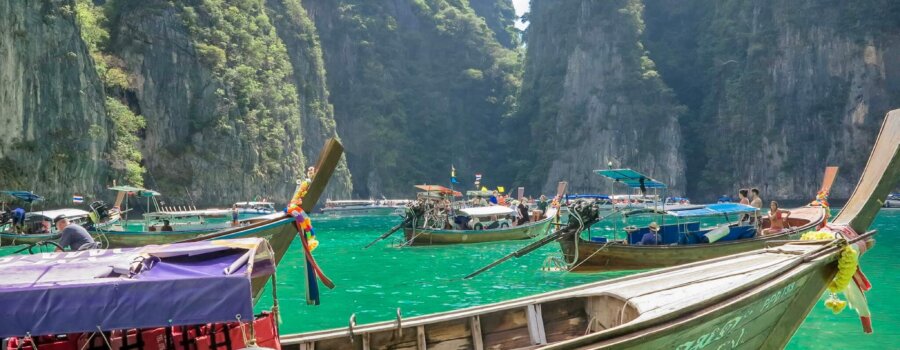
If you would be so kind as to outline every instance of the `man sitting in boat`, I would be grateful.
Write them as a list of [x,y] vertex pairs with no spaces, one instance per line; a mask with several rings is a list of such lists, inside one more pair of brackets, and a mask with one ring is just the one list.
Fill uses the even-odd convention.
[[649,226],[649,231],[643,235],[641,240],[640,245],[657,245],[659,240],[658,233],[661,227],[655,222],[651,222]]
[[763,235],[767,235],[777,233],[781,231],[785,228],[785,224],[790,216],[791,212],[787,210],[779,209],[777,201],[771,201],[770,206],[769,219],[770,217],[770,227],[763,230]]
[[165,232],[169,232],[173,231],[173,227],[170,225],[170,221],[168,220],[163,220],[163,226],[161,227],[161,231]]
[[515,202],[517,211],[519,214],[517,225],[522,225],[528,223],[530,219],[528,211],[528,207],[521,201],[513,201]]
[[[74,250],[85,250],[97,248],[97,244],[87,231],[81,226],[77,224],[71,224],[64,214],[55,218],[54,221],[58,232],[60,232],[59,246],[63,249]],[[60,251],[59,247],[56,251]]]

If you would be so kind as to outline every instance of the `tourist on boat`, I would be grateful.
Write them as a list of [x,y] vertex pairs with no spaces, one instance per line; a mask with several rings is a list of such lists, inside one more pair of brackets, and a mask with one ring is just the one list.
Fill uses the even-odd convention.
[[493,191],[492,195],[490,196],[488,201],[489,203],[494,205],[498,204],[499,200],[498,199],[499,194],[497,191]]
[[787,210],[779,209],[777,201],[771,201],[770,206],[769,216],[770,220],[770,227],[763,230],[763,235],[767,235],[777,233],[781,231],[785,228],[787,221],[791,214],[791,212]]
[[232,226],[236,227],[237,226],[239,225],[239,213],[236,205],[233,205],[232,210]]
[[479,195],[476,200],[476,206],[483,207],[488,205],[488,201],[483,198],[483,197]]
[[762,210],[763,204],[758,188],[753,187],[750,191],[750,206],[751,206],[757,209],[753,216],[749,220],[750,224],[757,224],[758,226],[760,211]]
[[525,202],[516,201],[513,203],[517,203],[517,210],[519,214],[519,217],[517,225],[521,225],[526,223],[529,222],[528,207],[523,203]]
[[[54,220],[57,230],[60,234],[59,245],[63,249],[74,250],[86,250],[96,248],[97,244],[87,231],[81,226],[77,224],[71,224],[65,215],[59,215]],[[60,251],[59,247],[56,251]]]
[[750,205],[750,201],[748,197],[749,195],[749,190],[745,188],[741,188],[738,192],[739,203],[745,205]]
[[18,207],[12,211],[12,215],[13,225],[17,233],[21,233],[24,225],[26,213],[24,209],[20,207]]
[[163,220],[163,226],[162,226],[160,231],[166,232],[170,232],[173,231],[173,227],[170,225],[170,221],[168,220]]
[[659,229],[660,229],[659,225],[655,222],[651,222],[649,226],[649,231],[643,235],[641,240],[639,244],[642,245],[657,245],[659,240],[658,233]]
[[50,218],[43,217],[40,223],[40,227],[39,227],[37,232],[35,233],[41,234],[45,234],[50,233],[51,229],[51,223],[49,219]]
[[537,203],[537,208],[542,212],[546,212],[548,207],[549,203],[546,196],[545,195],[541,195],[538,202]]

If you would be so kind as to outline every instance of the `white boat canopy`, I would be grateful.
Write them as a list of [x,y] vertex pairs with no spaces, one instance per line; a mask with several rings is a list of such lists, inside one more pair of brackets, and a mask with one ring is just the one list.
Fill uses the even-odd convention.
[[514,210],[508,207],[496,205],[491,205],[493,206],[481,207],[466,208],[459,210],[469,216],[473,216],[478,217],[482,216],[499,215],[506,215],[513,214]]

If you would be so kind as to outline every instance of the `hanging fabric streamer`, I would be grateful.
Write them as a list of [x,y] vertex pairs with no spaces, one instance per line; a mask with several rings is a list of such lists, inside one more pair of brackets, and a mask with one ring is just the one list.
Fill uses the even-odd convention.
[[302,181],[298,181],[298,187],[287,208],[286,213],[294,218],[295,222],[303,247],[306,262],[305,266],[307,275],[307,303],[310,305],[317,305],[320,303],[318,281],[321,280],[324,285],[329,288],[334,288],[334,284],[320,269],[312,255],[312,252],[319,244],[315,236],[315,232],[309,217],[302,208],[302,199],[308,191],[312,179],[315,175],[315,169],[311,167],[307,173],[307,179]]

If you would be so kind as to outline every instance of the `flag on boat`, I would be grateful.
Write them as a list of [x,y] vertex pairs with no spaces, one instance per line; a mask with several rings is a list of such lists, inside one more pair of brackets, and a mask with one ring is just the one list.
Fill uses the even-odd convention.
[[497,190],[500,193],[504,193],[505,191],[505,187],[501,186],[499,186],[498,185]]
[[475,185],[476,187],[480,185],[480,183],[482,176],[481,174],[475,174]]
[[73,203],[79,204],[84,202],[84,197],[80,195],[73,195],[72,199]]
[[455,168],[452,164],[451,166],[451,183],[456,184],[458,183],[458,181],[455,174]]

